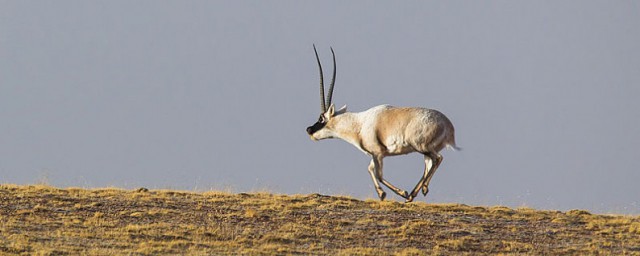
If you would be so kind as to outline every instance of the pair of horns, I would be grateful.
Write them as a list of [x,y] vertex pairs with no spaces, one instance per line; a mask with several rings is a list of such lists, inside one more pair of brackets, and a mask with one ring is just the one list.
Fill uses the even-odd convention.
[[326,105],[325,102],[323,76],[323,72],[321,64],[318,55],[315,45],[313,45],[314,50],[317,61],[318,67],[319,65],[320,81],[320,87],[321,107],[322,113],[326,112],[328,107],[331,105],[333,91],[335,82],[336,74],[336,67],[335,54],[331,46],[331,49],[330,47],[332,53],[333,59],[333,66],[334,66],[332,79],[330,85],[328,93],[328,97],[326,99]]

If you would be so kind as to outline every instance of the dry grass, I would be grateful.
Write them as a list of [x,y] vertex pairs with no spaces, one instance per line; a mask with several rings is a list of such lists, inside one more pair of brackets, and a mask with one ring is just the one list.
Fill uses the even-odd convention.
[[344,197],[332,197],[315,194],[310,195],[236,194],[216,192],[197,193],[174,191],[129,191],[117,189],[60,189],[44,186],[0,185],[0,254],[47,255],[151,255],[167,254],[214,255],[261,254],[402,255],[496,254],[509,255],[640,255],[640,217],[596,215],[580,210],[564,212],[500,207],[475,207],[457,204],[437,205],[432,204],[365,201]]

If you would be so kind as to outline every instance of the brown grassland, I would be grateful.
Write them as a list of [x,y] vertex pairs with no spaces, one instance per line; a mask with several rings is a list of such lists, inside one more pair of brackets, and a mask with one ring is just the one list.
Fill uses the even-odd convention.
[[287,255],[291,254],[320,255],[474,255],[482,254],[519,255],[640,255],[640,216],[595,215],[583,210],[561,211],[543,211],[526,208],[511,209],[506,207],[477,207],[458,204],[439,204],[363,201],[346,197],[317,195],[276,195],[267,193],[237,194],[218,192],[197,193],[193,192],[158,190],[87,189],[73,188],[60,189],[41,185],[30,186],[0,185],[0,255],[262,255]]

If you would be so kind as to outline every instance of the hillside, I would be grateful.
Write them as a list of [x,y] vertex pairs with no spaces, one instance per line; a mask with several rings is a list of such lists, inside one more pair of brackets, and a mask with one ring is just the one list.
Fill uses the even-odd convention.
[[224,254],[310,254],[367,255],[510,254],[582,255],[587,254],[627,254],[640,255],[640,217],[597,215],[579,210],[565,212],[499,207],[478,207],[455,204],[438,204],[361,201],[350,198],[319,195],[234,194],[218,192],[199,193],[176,191],[101,189],[57,188],[41,186],[0,185],[0,254],[51,255],[147,255],[170,254],[215,255]]

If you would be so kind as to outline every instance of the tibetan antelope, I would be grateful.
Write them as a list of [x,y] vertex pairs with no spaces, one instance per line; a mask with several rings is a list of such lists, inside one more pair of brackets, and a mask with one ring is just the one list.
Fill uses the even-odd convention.
[[[305,129],[313,141],[331,138],[339,138],[353,145],[368,155],[372,157],[368,170],[380,200],[385,200],[386,194],[380,185],[380,182],[410,203],[421,189],[424,196],[429,192],[428,186],[431,179],[443,159],[442,155],[439,153],[443,148],[448,147],[459,150],[455,145],[454,132],[454,127],[449,119],[439,111],[425,108],[411,107],[395,107],[387,105],[376,106],[362,112],[346,112],[346,106],[336,110],[331,101],[334,87],[336,72],[335,53],[331,47],[334,66],[333,75],[326,100],[324,96],[323,70],[314,44],[314,50],[320,73],[321,114],[317,122]],[[383,157],[406,154],[417,151],[424,155],[425,169],[421,178],[411,192],[404,191],[393,185],[383,178]]]

